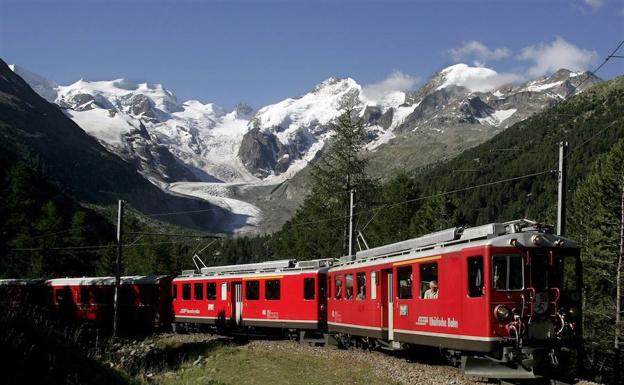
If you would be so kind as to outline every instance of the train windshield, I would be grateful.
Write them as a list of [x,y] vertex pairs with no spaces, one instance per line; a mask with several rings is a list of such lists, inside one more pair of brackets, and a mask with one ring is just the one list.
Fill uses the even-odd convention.
[[548,255],[545,253],[536,253],[531,256],[531,284],[533,288],[539,291],[547,290],[550,287],[549,282],[549,272]]
[[493,256],[492,263],[492,278],[493,288],[496,290],[503,291],[522,290],[524,286],[524,263],[521,255],[499,255]]
[[558,256],[558,260],[559,274],[561,281],[561,289],[565,291],[574,291],[578,290],[579,286],[579,277],[577,273],[578,263],[578,257],[569,255],[565,255],[563,256]]

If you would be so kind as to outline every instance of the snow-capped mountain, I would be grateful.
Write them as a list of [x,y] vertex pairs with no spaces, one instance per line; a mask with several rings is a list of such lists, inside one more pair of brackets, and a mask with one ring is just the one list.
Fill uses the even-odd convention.
[[214,104],[194,100],[179,102],[173,93],[159,84],[136,83],[121,79],[106,81],[80,80],[67,86],[59,85],[19,67],[11,66],[12,70],[26,80],[37,93],[58,106],[81,127],[110,150],[133,164],[147,178],[164,189],[177,194],[197,196],[223,206],[260,217],[261,213],[255,206],[232,200],[232,186],[277,184],[292,177],[313,160],[333,135],[332,122],[349,107],[366,121],[370,141],[367,147],[374,155],[379,148],[392,149],[395,142],[404,144],[423,132],[430,138],[449,130],[466,129],[484,131],[483,140],[497,132],[542,110],[573,93],[580,92],[601,80],[588,73],[576,73],[563,69],[549,76],[519,84],[518,76],[498,73],[488,68],[456,64],[440,71],[416,91],[395,90],[373,98],[366,92],[366,88],[350,78],[328,78],[304,95],[286,99],[255,111],[247,105],[240,105],[228,112]]

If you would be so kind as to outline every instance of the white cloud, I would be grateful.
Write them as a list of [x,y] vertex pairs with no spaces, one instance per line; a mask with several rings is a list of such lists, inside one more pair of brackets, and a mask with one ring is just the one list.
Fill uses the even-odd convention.
[[438,89],[453,85],[465,87],[475,92],[485,92],[492,91],[504,85],[518,82],[523,80],[522,76],[514,73],[499,73],[492,69],[481,67],[471,67],[463,63],[451,66],[442,71],[446,80]]
[[583,0],[584,4],[588,6],[594,10],[596,10],[600,8],[604,5],[605,1],[603,0]]
[[383,99],[390,94],[400,91],[407,91],[413,89],[414,86],[420,82],[420,78],[409,75],[398,71],[394,71],[385,79],[375,83],[363,86],[362,89],[363,96],[370,100],[379,101]]
[[454,61],[460,61],[468,56],[476,57],[478,61],[491,60],[498,60],[510,56],[510,50],[504,47],[500,48],[491,49],[481,42],[474,40],[463,42],[461,46],[448,50]]
[[534,62],[534,65],[529,68],[528,75],[534,77],[557,71],[558,69],[565,68],[573,71],[586,70],[597,61],[598,57],[596,52],[580,48],[566,41],[562,37],[557,37],[552,43],[535,45],[526,47],[520,52],[519,59]]

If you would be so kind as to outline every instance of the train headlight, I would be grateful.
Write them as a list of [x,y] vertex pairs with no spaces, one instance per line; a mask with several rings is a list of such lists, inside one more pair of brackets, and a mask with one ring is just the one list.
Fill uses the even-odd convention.
[[497,320],[502,323],[506,322],[510,319],[511,315],[511,311],[506,306],[502,305],[498,305],[494,310],[494,315]]
[[534,245],[538,246],[542,244],[543,239],[541,235],[533,235],[531,238],[532,241]]
[[568,315],[571,317],[577,317],[578,315],[578,309],[575,307],[571,307],[568,311]]

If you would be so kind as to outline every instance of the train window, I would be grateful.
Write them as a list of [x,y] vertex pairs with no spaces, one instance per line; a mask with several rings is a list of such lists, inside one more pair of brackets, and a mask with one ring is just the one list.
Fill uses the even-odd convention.
[[190,300],[191,298],[191,285],[189,284],[183,284],[182,287],[182,299],[185,300]]
[[131,305],[135,304],[135,292],[132,286],[126,285],[121,285],[119,289],[119,303],[124,304]]
[[473,257],[468,257],[468,293],[470,297],[480,297],[484,294],[483,290],[484,286],[483,281],[483,256],[477,256]]
[[347,274],[345,277],[345,287],[346,289],[345,294],[346,294],[345,298],[348,299],[352,299],[353,297],[354,282],[353,281],[353,274]]
[[342,297],[342,284],[343,276],[341,275],[336,275],[335,278],[335,299],[341,299]]
[[412,266],[406,266],[404,267],[397,268],[397,272],[398,298],[403,299],[412,299]]
[[280,280],[266,280],[265,283],[265,299],[268,300],[279,300],[280,298]]
[[204,288],[204,287],[203,283],[195,283],[194,286],[194,299],[197,300],[203,300]]
[[361,272],[356,274],[357,282],[357,291],[356,299],[361,300],[362,300],[366,299],[366,274],[365,272]]
[[541,291],[549,289],[549,275],[548,256],[544,253],[537,254],[537,253],[531,256],[531,266],[530,264],[531,272],[530,276],[531,278],[531,283],[534,288]]
[[114,289],[113,285],[108,287],[104,287],[95,289],[95,302],[99,304],[112,304],[114,301]]
[[90,302],[90,292],[88,287],[81,287],[80,290],[80,303],[83,304],[89,304]]
[[264,281],[264,298],[268,299],[269,300],[278,300],[280,297],[280,283],[279,279],[273,279],[269,281]]
[[421,298],[426,299],[437,299],[439,294],[438,285],[438,267],[437,263],[431,263],[427,264],[420,264],[420,294]]
[[258,300],[259,298],[259,281],[246,281],[246,299],[249,300]]
[[492,268],[492,278],[493,288],[500,291],[522,290],[524,281],[524,264],[522,256],[518,255],[498,255],[493,257]]
[[304,278],[304,299],[307,300],[314,300],[315,298],[315,279],[313,278]]
[[560,257],[559,261],[561,281],[563,290],[568,291],[574,291],[578,289],[577,280],[577,264],[576,257],[570,256],[566,256],[564,257]]
[[327,290],[326,295],[327,293],[327,298],[328,300],[331,299],[331,278],[329,275],[327,278]]
[[158,300],[158,291],[156,287],[149,286],[145,285],[147,286],[140,286],[139,291],[139,295],[140,303],[144,305],[149,305],[153,303]]
[[177,298],[177,284],[173,284],[172,287],[172,296],[173,300],[176,300]]
[[371,272],[371,295],[370,293],[371,299],[376,300],[377,296],[377,286],[379,281],[378,280],[377,272],[376,271],[372,271],[374,272]]
[[226,281],[221,284],[221,300],[223,301],[227,300],[227,293],[228,289]]
[[216,300],[217,296],[217,294],[216,283],[212,282],[208,282],[206,286],[206,299],[209,300]]
[[59,305],[64,305],[70,303],[71,303],[71,290],[68,288],[62,288],[60,289],[56,289],[55,292],[55,296],[56,304]]

